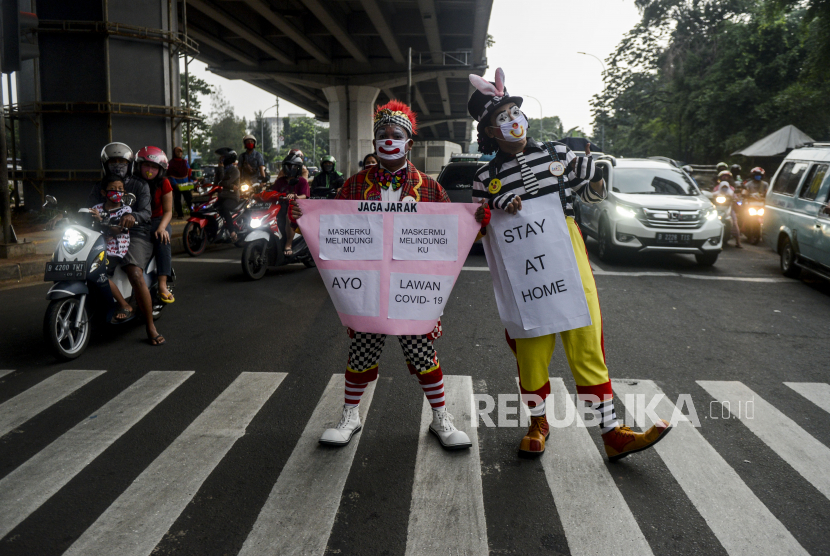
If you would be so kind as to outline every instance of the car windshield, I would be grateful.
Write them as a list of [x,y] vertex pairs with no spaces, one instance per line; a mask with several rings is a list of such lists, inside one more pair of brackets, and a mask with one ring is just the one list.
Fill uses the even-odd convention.
[[633,194],[678,195],[692,196],[700,194],[697,188],[691,180],[682,170],[673,168],[617,168],[613,175],[612,190],[618,193]]
[[446,167],[440,175],[439,182],[443,188],[449,190],[458,188],[459,185],[471,186],[474,180],[475,174],[480,165],[473,163],[459,163],[457,164],[451,164]]

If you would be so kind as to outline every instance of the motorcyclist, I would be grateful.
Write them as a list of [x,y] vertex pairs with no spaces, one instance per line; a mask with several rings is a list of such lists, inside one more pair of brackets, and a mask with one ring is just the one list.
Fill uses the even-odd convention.
[[740,174],[741,170],[741,166],[738,164],[734,164],[730,167],[730,171],[733,177],[733,187],[737,188],[742,185],[742,180]]
[[241,156],[239,156],[239,166],[242,180],[252,184],[258,182],[264,182],[266,178],[265,163],[263,155],[255,149],[257,142],[256,138],[250,134],[246,134],[243,138],[243,142],[245,149]]
[[[292,155],[299,156],[300,160],[304,162],[305,158],[303,152],[299,149],[291,149],[287,156]],[[308,180],[310,176],[308,168],[303,164],[300,176]],[[284,169],[281,165],[277,178],[285,177]]]
[[721,172],[728,170],[728,165],[724,162],[720,162],[716,165],[715,174],[713,180],[713,184],[712,191],[716,191],[719,189],[720,181],[719,176]]
[[693,173],[693,169],[691,165],[684,165],[681,169],[690,177],[695,184],[695,185],[699,187],[699,185],[696,179],[694,178]]
[[747,190],[749,194],[757,193],[762,197],[764,197],[769,187],[769,182],[764,181],[765,173],[764,169],[761,167],[754,167],[750,172],[750,178],[746,184]]
[[732,222],[732,235],[735,239],[736,247],[742,249],[739,226],[735,207],[736,191],[732,184],[733,177],[730,171],[724,170],[717,175],[721,182],[715,190],[716,195],[726,197],[728,205],[729,203]]
[[[302,176],[303,160],[301,155],[295,151],[290,151],[283,161],[281,174],[270,188],[271,190],[286,194],[289,201],[300,198],[308,198],[310,191],[307,179]],[[287,257],[293,255],[292,243],[295,233],[292,226],[289,223],[286,227],[286,241],[284,253]]]
[[336,159],[330,155],[326,155],[322,157],[320,164],[321,171],[318,175],[314,177],[311,187],[313,189],[322,188],[339,191],[342,187],[345,181],[343,175],[336,170]]
[[217,210],[224,220],[224,227],[232,242],[237,242],[237,234],[233,229],[232,212],[240,202],[239,186],[242,175],[237,167],[237,152],[226,148],[215,151],[222,157],[216,171],[215,184],[221,187],[216,206]]

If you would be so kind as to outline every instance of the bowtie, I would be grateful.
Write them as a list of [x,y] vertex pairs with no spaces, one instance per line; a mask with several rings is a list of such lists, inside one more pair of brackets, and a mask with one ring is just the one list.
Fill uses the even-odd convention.
[[406,180],[407,171],[407,167],[405,166],[393,173],[384,168],[380,168],[378,174],[378,181],[382,189],[387,189],[391,186],[393,191],[397,191],[402,186]]

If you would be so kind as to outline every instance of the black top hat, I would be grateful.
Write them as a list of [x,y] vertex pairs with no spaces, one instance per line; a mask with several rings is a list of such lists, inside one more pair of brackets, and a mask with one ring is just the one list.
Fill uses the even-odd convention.
[[468,113],[478,122],[477,129],[481,133],[489,124],[489,117],[500,107],[510,103],[514,103],[521,108],[524,98],[516,96],[510,96],[504,86],[504,73],[500,67],[496,72],[496,82],[487,82],[482,77],[473,74],[469,76],[471,82],[476,88],[468,102]]

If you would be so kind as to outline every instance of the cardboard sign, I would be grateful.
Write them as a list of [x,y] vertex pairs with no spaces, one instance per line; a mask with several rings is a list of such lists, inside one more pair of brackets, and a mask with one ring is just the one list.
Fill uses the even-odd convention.
[[468,203],[423,203],[300,199],[298,203],[304,213],[298,222],[343,325],[362,332],[401,335],[427,334],[432,331],[449,299],[457,277],[480,228],[474,217],[477,205]]
[[502,321],[512,338],[529,338],[591,325],[591,319],[564,214],[558,196],[548,195],[524,203],[521,211],[513,216],[501,210],[493,211],[484,246],[493,279],[497,303]]

